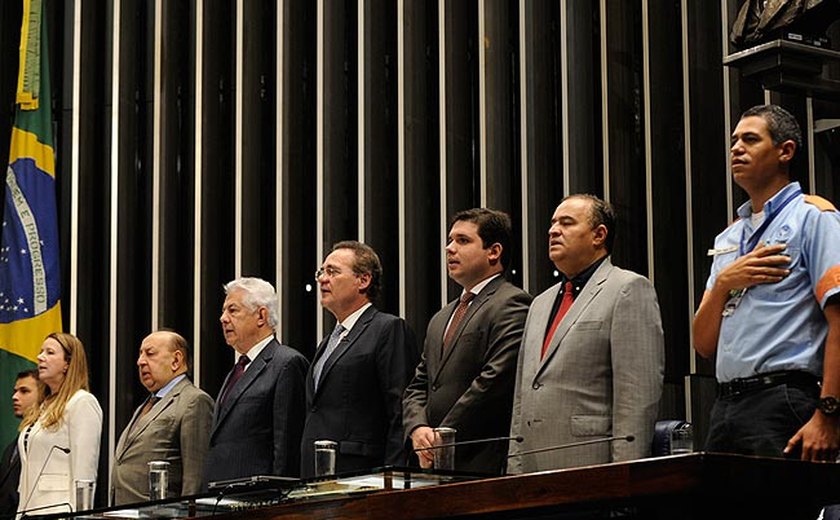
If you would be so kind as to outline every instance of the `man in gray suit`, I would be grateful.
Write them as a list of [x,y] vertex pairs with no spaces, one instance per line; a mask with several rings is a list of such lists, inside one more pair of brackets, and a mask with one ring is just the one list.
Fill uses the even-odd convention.
[[205,472],[205,483],[261,475],[298,476],[301,435],[305,417],[305,380],[308,364],[304,356],[290,347],[279,343],[273,335],[278,318],[278,299],[272,284],[257,278],[240,278],[225,285],[226,297],[220,319],[226,342],[237,352],[238,361],[227,377],[216,401]]
[[[405,431],[415,449],[431,447],[435,441],[434,427],[449,427],[457,429],[457,441],[475,440],[508,435],[516,358],[531,296],[504,280],[504,272],[510,264],[512,243],[510,217],[503,212],[479,208],[460,212],[453,217],[446,249],[448,274],[463,288],[462,295],[433,316],[428,326],[421,360],[403,398],[403,419]],[[508,442],[490,442],[456,447],[455,470],[491,474],[503,474]],[[432,467],[433,450],[417,452],[422,467]]]
[[[609,258],[615,234],[615,215],[609,204],[591,195],[573,195],[564,199],[554,213],[549,231],[549,256],[563,277],[560,282],[535,298],[529,312],[518,361],[511,434],[524,436],[524,443],[511,445],[508,467],[510,473],[522,473],[641,458],[649,454],[663,383],[664,352],[661,319],[654,288],[646,278],[612,265]],[[615,441],[525,455],[521,452],[571,443],[627,435],[635,436],[635,442]]]
[[193,385],[187,376],[189,365],[189,347],[187,341],[177,333],[168,331],[157,331],[148,336],[142,341],[137,362],[141,382],[151,394],[134,413],[130,422],[121,435],[116,448],[112,476],[112,503],[116,505],[149,500],[148,462],[161,459],[170,463],[167,497],[176,497],[201,492],[201,481],[212,421],[213,400],[210,396]]

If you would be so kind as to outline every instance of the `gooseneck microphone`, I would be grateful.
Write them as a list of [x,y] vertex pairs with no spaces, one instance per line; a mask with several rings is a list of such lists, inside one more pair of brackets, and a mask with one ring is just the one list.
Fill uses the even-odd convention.
[[634,435],[628,435],[624,436],[617,436],[595,439],[564,444],[540,448],[509,454],[507,458],[517,457],[539,453],[576,447],[594,444],[606,443],[620,441],[633,442],[635,439]]
[[[40,469],[23,507],[19,510],[17,514],[22,514],[27,512],[26,507],[27,507],[47,465],[52,457],[55,449],[69,455],[71,451],[69,448],[56,445],[52,445],[44,462]],[[53,505],[61,505],[60,503]],[[36,508],[40,510],[44,508]]]
[[[41,510],[50,509],[58,507],[66,507],[71,514],[73,511],[72,505],[67,502],[59,502],[61,503],[56,503],[32,508],[19,511],[15,513],[8,515],[8,518],[16,518],[17,515],[21,515],[19,520],[24,520],[28,518],[29,513],[33,513]],[[56,514],[54,513],[48,513],[51,514]]]
[[512,437],[496,437],[480,439],[469,440],[435,445],[433,446],[418,448],[416,448],[412,451],[417,452],[440,449],[444,448],[487,443],[509,441],[514,441],[518,443],[522,443],[525,437],[519,436],[514,436]]

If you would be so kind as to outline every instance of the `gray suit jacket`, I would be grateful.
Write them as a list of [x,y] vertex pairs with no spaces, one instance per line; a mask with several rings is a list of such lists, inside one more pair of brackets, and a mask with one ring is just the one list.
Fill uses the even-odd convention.
[[661,318],[654,288],[647,279],[635,273],[614,267],[608,257],[595,272],[576,299],[556,330],[543,360],[540,356],[551,310],[560,288],[559,283],[535,298],[529,313],[518,361],[511,434],[524,436],[524,443],[511,445],[511,453],[581,441],[615,436],[634,435],[635,442],[618,441],[509,458],[508,469],[513,474],[641,458],[649,454],[663,384],[664,352]]
[[308,364],[306,358],[295,350],[272,339],[252,362],[226,398],[223,406],[216,402],[204,477],[205,484],[215,481],[260,475],[298,476],[301,435],[305,417],[305,380]]
[[[472,301],[455,335],[452,346],[442,355],[442,343],[446,327],[458,303],[458,298],[433,316],[428,326],[422,357],[412,381],[407,388],[403,400],[403,420],[406,436],[419,426],[445,426],[457,429],[456,441],[461,441],[508,435],[516,359],[531,296],[506,281],[501,275],[489,283]],[[495,474],[503,471],[508,444],[498,442],[456,447],[455,470]]]
[[119,438],[115,453],[112,475],[112,491],[115,505],[149,500],[148,463],[153,460],[170,461],[169,474],[168,498],[200,493],[202,476],[212,422],[213,400],[208,394],[194,386],[187,377],[180,381],[143,417],[137,420],[142,404],[134,413],[130,422]]

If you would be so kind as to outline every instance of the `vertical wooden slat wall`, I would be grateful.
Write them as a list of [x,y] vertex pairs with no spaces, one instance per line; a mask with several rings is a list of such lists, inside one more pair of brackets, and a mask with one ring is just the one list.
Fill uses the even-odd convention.
[[[768,98],[791,108],[806,128],[808,155],[795,172],[811,190],[837,200],[837,132],[825,126],[840,117],[838,103],[769,91],[721,65],[722,56],[734,51],[726,36],[739,2],[568,0],[50,0],[56,119],[65,324],[90,348],[93,388],[108,415],[105,444],[109,450],[145,392],[137,380],[135,361],[140,342],[153,328],[170,327],[185,335],[194,347],[195,380],[215,395],[233,359],[218,330],[224,283],[239,275],[264,277],[280,288],[280,339],[310,356],[332,320],[321,308],[313,273],[336,240],[362,238],[378,249],[386,271],[381,309],[404,316],[422,341],[429,317],[459,291],[447,278],[443,254],[449,217],[455,211],[484,204],[511,212],[516,236],[513,280],[535,295],[555,283],[557,274],[546,255],[547,224],[561,197],[588,191],[607,198],[619,209],[619,228],[613,263],[651,276],[658,290],[666,336],[666,390],[662,417],[690,417],[702,428],[714,366],[691,351],[691,319],[703,291],[710,261],[705,252],[744,198],[727,173],[728,135],[742,110]],[[1,42],[12,42],[20,21],[4,3],[0,25]],[[12,70],[15,53],[3,49],[0,70]],[[10,106],[10,83],[4,75],[2,101]],[[11,112],[0,113],[4,130],[11,123]]]

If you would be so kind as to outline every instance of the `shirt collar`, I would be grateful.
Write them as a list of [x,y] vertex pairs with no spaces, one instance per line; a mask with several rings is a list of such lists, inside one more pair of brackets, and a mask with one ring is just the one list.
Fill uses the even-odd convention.
[[186,377],[186,373],[182,373],[172,378],[169,382],[156,392],[153,393],[156,397],[161,398],[165,397],[174,387],[179,382]]
[[[793,191],[801,190],[799,182],[795,181],[789,183],[770,198],[765,204],[763,208],[765,218],[777,211],[778,206],[782,204]],[[738,208],[737,211],[738,216],[743,219],[749,219],[752,214],[751,202],[748,200]]]
[[[245,354],[249,359],[250,361],[245,370],[250,366],[250,362],[252,362],[258,357],[261,352],[268,344],[268,343],[274,339],[274,335],[271,334],[256,344]],[[236,358],[239,359],[239,357]]]
[[350,331],[361,316],[372,304],[371,302],[368,302],[352,313],[343,320],[340,324],[344,327],[345,331],[342,336],[342,337]]
[[[499,272],[487,278],[473,286],[470,291],[474,294],[477,295],[492,281],[503,274]],[[467,291],[462,291],[461,295],[465,294]]]
[[605,255],[594,262],[580,273],[573,278],[569,279],[563,274],[561,279],[561,283],[565,284],[566,281],[571,281],[573,288],[574,295],[577,296],[598,268],[605,260],[610,255]]

